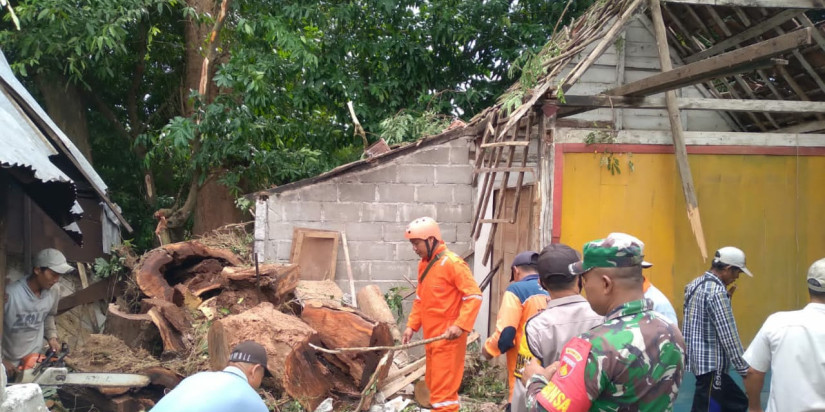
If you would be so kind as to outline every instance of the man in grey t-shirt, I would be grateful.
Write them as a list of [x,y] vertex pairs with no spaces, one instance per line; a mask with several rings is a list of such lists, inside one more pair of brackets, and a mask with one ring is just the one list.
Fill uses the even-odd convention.
[[3,325],[2,360],[7,372],[13,374],[21,360],[28,354],[41,352],[43,338],[47,339],[50,347],[56,351],[61,350],[54,318],[56,314],[60,293],[56,285],[61,275],[75,270],[68,264],[63,254],[58,250],[50,248],[40,251],[34,258],[34,266],[32,274],[9,285],[6,290]]

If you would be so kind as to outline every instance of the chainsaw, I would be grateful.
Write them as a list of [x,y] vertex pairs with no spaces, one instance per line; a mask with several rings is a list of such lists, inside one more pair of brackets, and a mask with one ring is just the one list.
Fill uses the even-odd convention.
[[49,348],[45,354],[36,353],[28,355],[21,360],[14,384],[33,383],[43,386],[53,386],[72,385],[106,387],[145,387],[151,382],[148,376],[137,374],[111,373],[85,373],[69,372],[65,365],[64,359],[69,352],[68,344],[63,343],[59,353]]

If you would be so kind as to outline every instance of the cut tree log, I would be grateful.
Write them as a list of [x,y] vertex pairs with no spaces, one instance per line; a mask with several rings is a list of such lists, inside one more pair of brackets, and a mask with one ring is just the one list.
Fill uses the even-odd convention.
[[400,342],[402,337],[395,318],[378,286],[374,285],[369,285],[357,291],[357,300],[359,303],[359,310],[374,320],[379,322],[383,322],[389,325],[392,336],[394,340]]
[[177,306],[188,309],[192,311],[196,310],[203,302],[202,299],[186,286],[182,284],[179,284],[174,286],[173,299],[173,303]]
[[342,306],[343,291],[340,288],[334,281],[328,280],[319,281],[299,280],[298,284],[294,292],[296,299],[304,306],[311,304],[338,308]]
[[150,317],[158,329],[163,343],[163,353],[162,358],[168,359],[184,353],[186,352],[186,347],[183,342],[181,335],[176,331],[172,327],[162,314],[160,309],[156,307],[152,307],[147,313]]
[[142,292],[151,298],[157,298],[169,301],[173,300],[173,290],[165,276],[166,271],[183,266],[194,265],[208,258],[221,260],[236,266],[241,264],[240,259],[228,250],[207,247],[195,241],[184,242],[165,245],[146,253],[133,271],[135,280]]
[[243,341],[252,340],[262,345],[266,349],[268,358],[267,369],[282,385],[282,389],[287,388],[290,378],[285,372],[285,361],[294,348],[298,347],[317,333],[314,329],[296,317],[277,311],[271,303],[265,302],[240,314],[228,316],[222,319],[214,321],[208,332],[208,349],[211,366],[213,370],[222,370],[227,364],[228,358],[232,347]]
[[143,369],[140,374],[148,376],[150,379],[151,385],[155,385],[170,389],[174,388],[182,381],[184,377],[169,369],[159,366],[154,366]]
[[300,275],[300,268],[296,265],[265,264],[259,266],[258,271],[253,267],[246,268],[230,267],[225,267],[221,273],[227,288],[237,290],[244,288],[255,288],[261,291],[266,298],[266,300],[275,305],[279,305],[287,301],[289,297],[294,291],[298,284]]
[[109,304],[104,328],[107,334],[119,338],[131,348],[142,348],[148,351],[152,350],[160,338],[160,336],[157,328],[148,314],[132,314],[121,311],[116,304]]
[[[389,325],[381,322],[376,322],[359,312],[346,308],[334,308],[309,305],[304,308],[300,318],[318,332],[322,344],[329,349],[370,346],[385,346],[394,344]],[[363,390],[382,357],[387,351],[371,351],[367,352],[347,352],[336,354],[324,353],[322,356],[349,376],[359,391]],[[378,377],[379,384],[386,376],[387,368],[382,375]]]

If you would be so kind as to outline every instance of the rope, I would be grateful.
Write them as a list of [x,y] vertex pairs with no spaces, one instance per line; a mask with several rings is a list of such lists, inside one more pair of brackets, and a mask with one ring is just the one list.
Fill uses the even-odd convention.
[[427,339],[396,346],[385,346],[363,347],[340,348],[336,349],[328,349],[320,347],[311,343],[308,344],[312,348],[323,353],[336,354],[347,352],[363,352],[387,350],[402,350],[430,343],[441,340],[446,339],[446,335],[444,334],[439,336]]

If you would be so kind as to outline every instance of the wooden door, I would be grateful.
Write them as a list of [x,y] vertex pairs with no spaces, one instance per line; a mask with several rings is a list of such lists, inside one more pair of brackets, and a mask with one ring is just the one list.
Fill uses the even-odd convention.
[[[503,258],[502,264],[490,285],[491,291],[488,333],[492,334],[495,330],[495,325],[502,297],[510,282],[510,267],[515,256],[522,251],[529,250],[534,243],[536,228],[533,217],[534,185],[524,185],[519,193],[518,212],[514,223],[499,223],[495,235],[492,264],[494,264]],[[505,194],[502,218],[512,217],[514,212],[516,188],[507,188]],[[499,189],[494,194],[498,196]]]

